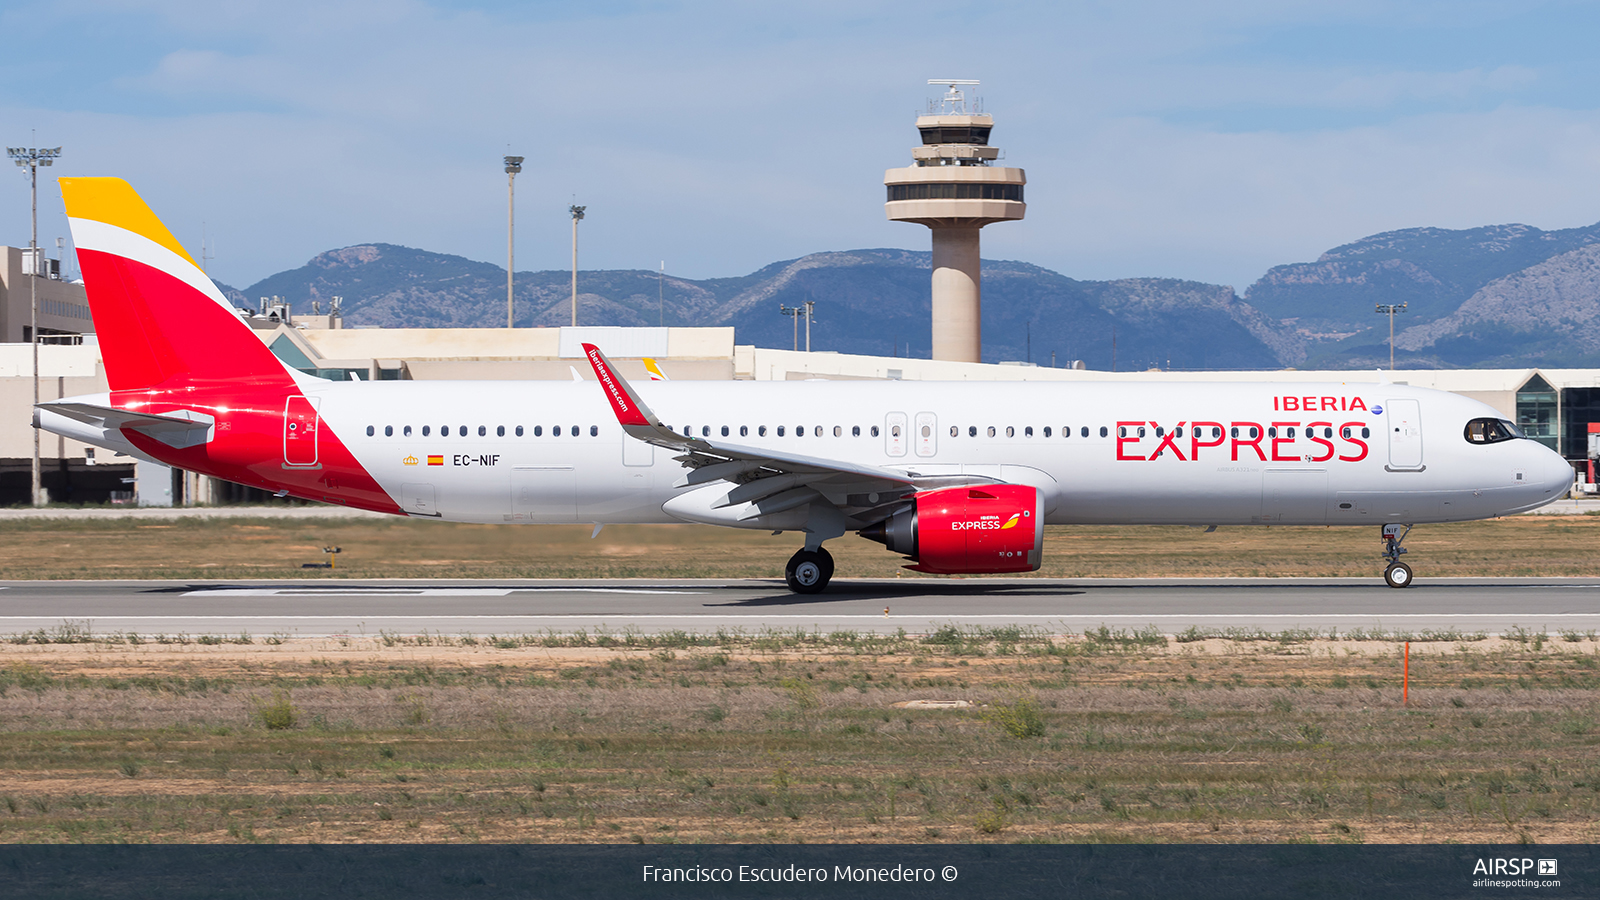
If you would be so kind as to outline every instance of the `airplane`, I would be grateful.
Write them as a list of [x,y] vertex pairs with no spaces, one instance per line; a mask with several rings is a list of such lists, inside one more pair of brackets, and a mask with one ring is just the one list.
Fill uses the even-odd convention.
[[1568,463],[1485,404],[1454,394],[1395,383],[733,382],[627,381],[597,346],[583,345],[594,380],[515,382],[328,381],[297,371],[274,356],[128,183],[116,178],[61,178],[62,189],[110,391],[36,404],[35,426],[99,447],[288,496],[411,517],[475,523],[693,523],[804,534],[804,544],[785,565],[785,583],[798,594],[816,594],[828,586],[835,567],[824,543],[853,532],[907,558],[914,571],[937,574],[1021,573],[1040,569],[1045,525],[1095,524],[1379,526],[1386,584],[1400,589],[1414,583],[1402,544],[1413,525],[1497,517],[1534,509],[1565,494],[1574,476]]

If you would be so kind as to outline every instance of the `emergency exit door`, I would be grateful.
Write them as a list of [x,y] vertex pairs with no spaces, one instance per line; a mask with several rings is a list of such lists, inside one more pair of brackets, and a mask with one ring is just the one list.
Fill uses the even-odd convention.
[[1423,439],[1420,421],[1420,402],[1414,399],[1391,399],[1386,404],[1386,420],[1389,442],[1390,468],[1418,470],[1423,467]]
[[286,466],[309,467],[318,465],[318,432],[320,428],[317,405],[320,401],[296,394],[286,401],[284,416],[283,458]]

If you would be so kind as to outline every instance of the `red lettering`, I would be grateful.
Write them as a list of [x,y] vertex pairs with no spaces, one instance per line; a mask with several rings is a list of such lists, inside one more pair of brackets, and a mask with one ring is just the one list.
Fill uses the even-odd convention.
[[1339,398],[1326,396],[1320,398],[1321,402],[1320,411],[1337,411],[1339,404]]
[[[1293,439],[1285,435],[1280,431],[1271,438],[1270,444],[1273,461],[1299,461],[1298,455],[1286,456],[1280,455],[1280,445],[1291,442]],[[1298,426],[1298,422],[1273,422],[1272,426],[1276,429]]]
[[1358,409],[1363,411],[1367,411],[1368,407],[1358,395],[1357,397],[1351,398],[1349,404],[1347,411],[1354,411]]
[[[1312,457],[1314,462],[1324,462],[1334,457],[1335,449],[1333,443],[1329,440],[1316,434],[1316,427],[1332,427],[1332,422],[1312,422],[1307,425],[1307,437],[1314,442],[1323,445],[1327,451],[1322,455]],[[1321,398],[1326,402],[1335,398]]]
[[[1283,411],[1297,411],[1299,408],[1299,397],[1283,397],[1282,400],[1283,403],[1282,408]],[[1279,408],[1275,402],[1275,410]]]
[[1146,456],[1126,455],[1124,449],[1124,445],[1129,442],[1136,442],[1140,439],[1136,436],[1126,436],[1126,429],[1141,426],[1146,423],[1140,421],[1123,421],[1117,423],[1118,429],[1118,436],[1116,440],[1116,459],[1120,461],[1144,461]]
[[1279,409],[1280,398],[1276,394],[1273,398],[1274,406],[1274,411],[1278,411]]
[[1301,398],[1301,411],[1316,411],[1316,398],[1308,396]]
[[[1177,428],[1166,433],[1156,449],[1155,453],[1148,458],[1153,460],[1159,457],[1164,449],[1171,448],[1179,460],[1186,460],[1180,449],[1173,443],[1177,433]],[[1182,428],[1183,422],[1178,422],[1178,428]],[[1157,423],[1151,422],[1152,427]]]
[[[1190,456],[1192,460],[1198,458],[1198,449],[1202,447],[1213,447],[1220,446],[1226,439],[1221,424],[1216,422],[1194,422],[1191,429],[1191,452]],[[1216,435],[1214,441],[1201,441],[1204,428],[1215,428]]]
[[[1353,456],[1339,455],[1339,460],[1355,462],[1365,459],[1369,451],[1367,444],[1356,436],[1362,424],[1361,422],[1347,422],[1342,426],[1340,431],[1342,439],[1354,444],[1360,448],[1360,455]],[[1349,431],[1350,437],[1343,436],[1347,428]],[[1355,402],[1359,402],[1359,398],[1355,398]]]
[[[1232,461],[1239,461],[1239,448],[1246,445],[1256,452],[1260,461],[1266,461],[1266,456],[1259,445],[1264,433],[1258,423],[1236,421],[1231,424],[1234,429],[1254,429],[1254,438],[1249,440],[1239,437],[1231,437],[1231,443]],[[1241,433],[1249,434],[1248,430]]]

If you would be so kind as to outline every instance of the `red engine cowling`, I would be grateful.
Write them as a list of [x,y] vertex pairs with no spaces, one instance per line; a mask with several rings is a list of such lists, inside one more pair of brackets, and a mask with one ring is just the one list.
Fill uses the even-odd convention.
[[948,488],[913,495],[914,505],[858,533],[918,562],[908,569],[937,574],[982,574],[1034,571],[1042,565],[1042,496],[1036,488],[1019,485],[986,485],[979,487]]

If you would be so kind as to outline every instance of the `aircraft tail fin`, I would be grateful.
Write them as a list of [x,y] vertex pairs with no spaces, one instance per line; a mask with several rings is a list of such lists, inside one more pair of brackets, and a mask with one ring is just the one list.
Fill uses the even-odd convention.
[[60,178],[60,183],[110,388],[115,391],[149,388],[174,379],[204,380],[249,377],[258,385],[282,381],[286,387],[294,383],[287,367],[272,354],[127,181],[115,178]]

